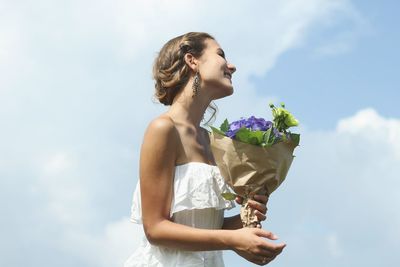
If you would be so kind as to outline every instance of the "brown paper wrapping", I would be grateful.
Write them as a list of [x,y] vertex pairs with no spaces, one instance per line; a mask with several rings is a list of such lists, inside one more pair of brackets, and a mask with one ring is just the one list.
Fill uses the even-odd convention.
[[225,181],[232,187],[236,194],[243,197],[243,201],[240,214],[244,227],[256,227],[259,223],[257,218],[254,213],[254,210],[247,205],[247,200],[252,198],[256,194],[261,194],[269,196],[272,192],[276,190],[285,179],[294,157],[293,152],[297,145],[290,141],[277,143],[270,147],[262,147],[241,142],[219,134],[214,132],[210,132],[211,148],[216,162]]

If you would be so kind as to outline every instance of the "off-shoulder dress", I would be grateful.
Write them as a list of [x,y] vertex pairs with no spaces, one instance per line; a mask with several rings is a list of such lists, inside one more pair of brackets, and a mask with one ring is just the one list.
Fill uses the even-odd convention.
[[[173,221],[177,223],[197,228],[208,229],[221,229],[224,218],[224,209],[230,209],[235,205],[233,201],[227,201],[220,194],[229,191],[228,185],[225,182],[217,166],[199,162],[190,162],[185,164],[176,166],[173,185],[174,189],[174,194],[171,205],[170,215]],[[222,251],[203,251],[199,252],[187,251],[152,245],[144,238],[141,244],[128,259],[125,263],[124,267],[210,267],[219,267],[224,266],[222,254]],[[138,181],[133,197],[131,212],[131,222],[142,224],[141,215],[140,187]]]

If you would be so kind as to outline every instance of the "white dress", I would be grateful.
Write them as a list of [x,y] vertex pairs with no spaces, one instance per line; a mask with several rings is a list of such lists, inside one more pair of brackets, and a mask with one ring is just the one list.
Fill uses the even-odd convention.
[[[221,175],[217,166],[210,165],[198,162],[190,162],[175,167],[174,184],[174,196],[172,200],[170,214],[173,221],[177,223],[197,228],[210,229],[221,229],[224,217],[224,209],[229,209],[234,206],[234,202],[225,200],[220,193],[231,191]],[[138,249],[133,253],[125,263],[124,267],[203,267],[207,266],[212,267],[217,267],[224,266],[222,255],[222,251],[202,251],[200,252],[186,251],[151,245],[145,237],[142,243]],[[140,189],[138,182],[133,198],[131,218],[132,222],[141,224],[141,212]]]

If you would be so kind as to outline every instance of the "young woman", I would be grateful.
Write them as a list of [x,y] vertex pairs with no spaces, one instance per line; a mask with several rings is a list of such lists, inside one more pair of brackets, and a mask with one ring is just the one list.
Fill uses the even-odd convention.
[[[135,191],[132,209],[132,221],[143,224],[146,240],[125,263],[125,267],[142,266],[194,266],[210,266],[215,267],[224,266],[221,250],[233,250],[247,260],[260,265],[264,265],[273,260],[284,248],[286,244],[275,244],[263,238],[278,239],[273,233],[257,228],[242,228],[240,215],[224,218],[224,209],[230,208],[235,204],[222,198],[220,194],[226,190],[226,185],[219,172],[210,149],[208,132],[200,126],[203,116],[212,101],[233,94],[232,75],[236,70],[235,66],[227,62],[224,52],[212,36],[206,33],[190,32],[169,41],[164,45],[154,63],[153,74],[155,80],[156,96],[161,103],[170,106],[169,110],[152,121],[147,128],[141,149],[140,166],[140,184]],[[259,221],[265,220],[267,198],[257,194],[250,203],[255,210]]]

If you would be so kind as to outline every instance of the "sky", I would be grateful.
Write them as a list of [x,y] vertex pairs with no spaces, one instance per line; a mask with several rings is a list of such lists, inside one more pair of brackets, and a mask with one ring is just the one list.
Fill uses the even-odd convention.
[[[152,62],[162,45],[171,38],[189,31],[204,31],[213,35],[225,51],[227,59],[238,67],[233,79],[235,93],[231,96],[217,101],[218,111],[216,126],[226,118],[233,120],[243,116],[270,117],[268,102],[283,103],[300,120],[301,145],[295,151],[296,156],[286,180],[271,196],[268,203],[268,218],[262,227],[277,234],[288,246],[269,266],[365,266],[398,266],[400,241],[400,197],[398,193],[400,165],[400,110],[396,105],[400,97],[400,63],[399,2],[392,0],[373,1],[327,0],[231,1],[196,1],[70,0],[0,1],[0,213],[0,265],[12,267],[27,266],[71,266],[90,267],[121,266],[140,243],[143,235],[141,227],[129,222],[131,199],[138,177],[139,150],[144,131],[150,120],[167,109],[152,98],[154,88],[151,73]],[[255,266],[228,250],[224,255],[226,266]],[[228,215],[238,213],[235,208]]]

